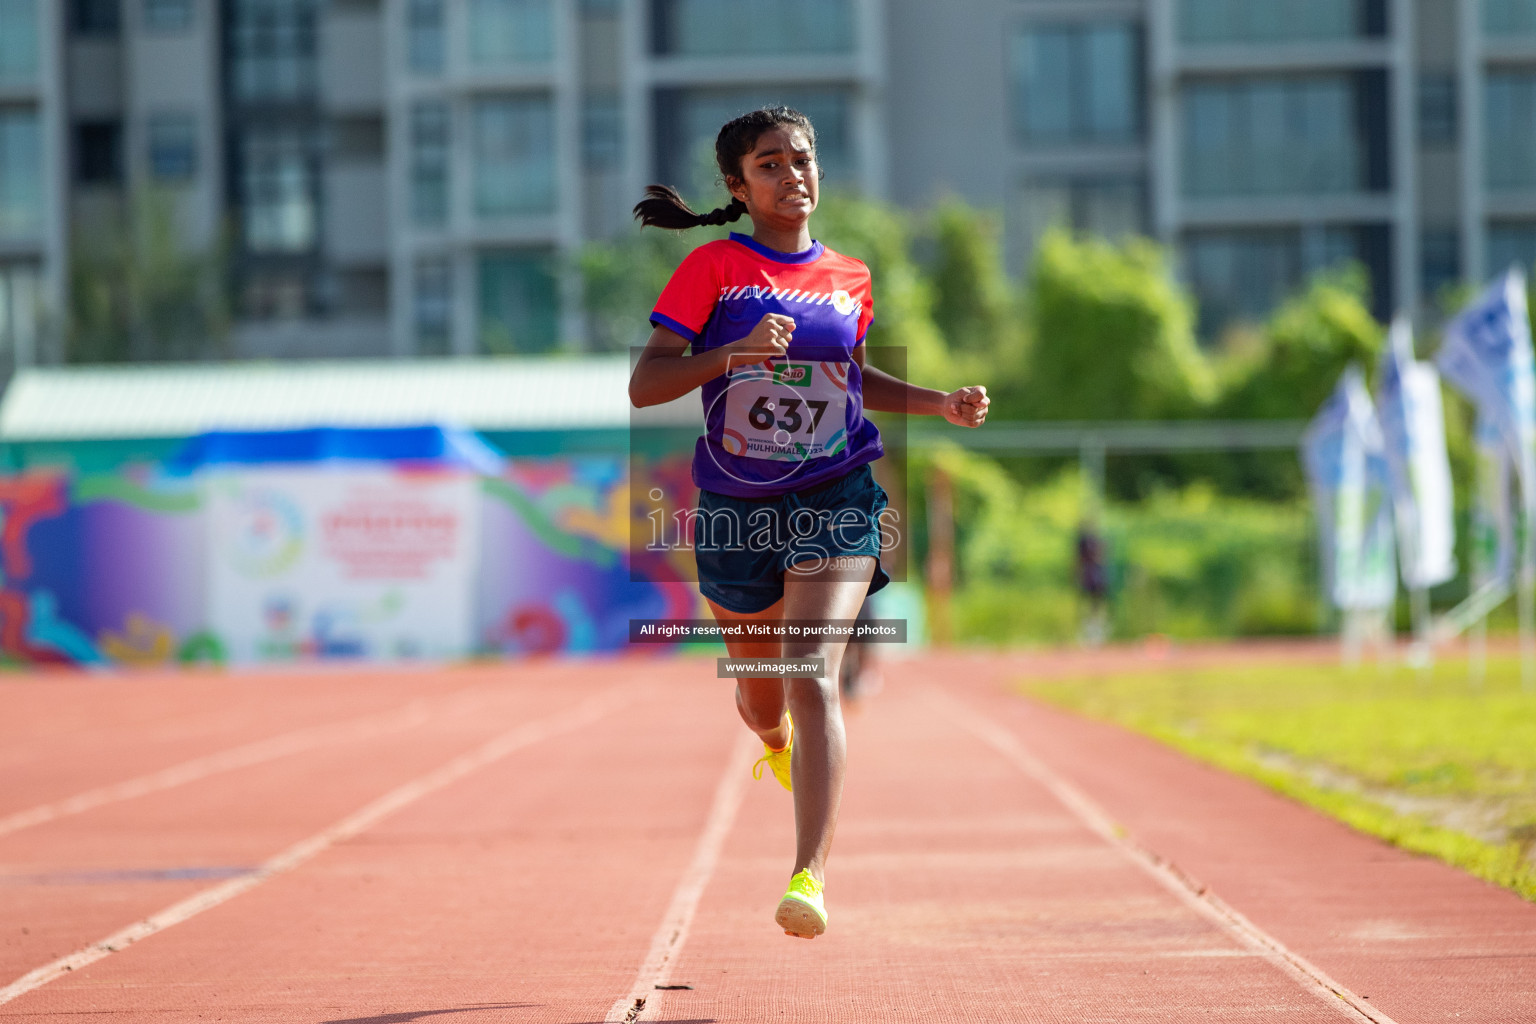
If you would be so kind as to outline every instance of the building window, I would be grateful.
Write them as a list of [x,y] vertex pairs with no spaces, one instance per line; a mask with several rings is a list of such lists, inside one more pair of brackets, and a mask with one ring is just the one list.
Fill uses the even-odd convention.
[[1021,142],[1053,144],[1124,144],[1137,142],[1141,135],[1142,80],[1139,33],[1132,23],[1109,22],[1031,27],[1014,38],[1012,62],[1015,128]]
[[652,0],[653,50],[660,55],[710,56],[809,53],[852,53],[855,39],[853,3],[849,0]]
[[308,133],[296,129],[252,133],[245,138],[241,178],[242,217],[245,249],[253,253],[302,253],[315,248],[318,225],[314,155]]
[[116,37],[121,29],[120,0],[70,0],[70,28],[75,35],[85,37]]
[[1487,269],[1490,274],[1501,273],[1511,267],[1517,267],[1528,274],[1536,267],[1536,222],[1497,222],[1490,225],[1487,235]]
[[1180,0],[1178,11],[1178,29],[1181,40],[1191,43],[1251,43],[1384,37],[1387,29],[1386,0],[1196,0]]
[[27,109],[9,109],[0,107],[0,239],[26,239],[35,237],[42,224],[43,202],[42,150],[38,116],[35,111]]
[[38,271],[34,265],[0,263],[0,359],[14,366],[27,364],[35,360],[37,353],[37,339],[40,314],[40,283]]
[[549,61],[554,56],[552,0],[469,0],[469,55],[475,64],[493,64]]
[[495,97],[477,100],[473,108],[473,134],[475,209],[478,215],[492,217],[553,212],[555,205],[554,129],[551,99],[545,95]]
[[83,122],[76,125],[74,134],[75,180],[81,185],[113,185],[122,182],[122,125],[119,120]]
[[854,181],[858,172],[852,142],[852,95],[847,88],[787,88],[776,90],[663,89],[656,93],[657,140],[657,173],[660,180],[672,183],[690,197],[718,197],[722,206],[726,200],[717,183],[719,175],[714,156],[714,143],[722,124],[749,111],[770,104],[785,104],[805,114],[815,127],[817,159],[830,186]]
[[1352,263],[1363,264],[1372,281],[1372,308],[1378,317],[1389,317],[1392,306],[1390,228],[1384,225],[1197,231],[1186,234],[1183,246],[1186,275],[1198,301],[1201,333],[1209,338],[1233,322],[1261,321],[1316,272]]
[[242,307],[245,315],[252,320],[293,320],[303,318],[312,308],[310,290],[306,278],[298,273],[290,272],[254,272],[246,276],[242,293]]
[[583,126],[582,141],[583,163],[588,171],[599,172],[612,170],[619,166],[622,158],[622,110],[619,96],[613,92],[585,96],[583,104]]
[[197,166],[197,127],[195,117],[185,114],[156,114],[149,117],[147,123],[148,163],[151,176],[162,181],[184,181],[195,177]]
[[1531,130],[1536,121],[1536,72],[1490,72],[1485,80],[1485,166],[1486,184],[1491,189],[1521,189],[1536,186],[1536,133]]
[[28,83],[34,79],[38,66],[39,48],[37,4],[44,0],[0,0],[0,84]]
[[316,45],[317,0],[233,0],[229,17],[229,31],[233,90],[237,99],[248,101],[293,101],[314,97],[316,89]]
[[1120,239],[1145,232],[1145,185],[1140,177],[1125,176],[1035,181],[1027,182],[1021,190],[1017,210],[1022,253],[1028,258],[1034,253],[1045,234],[1052,229],[1063,228],[1074,232],[1112,239]]
[[1334,194],[1361,191],[1383,191],[1389,188],[1385,76],[1377,71],[1354,74],[1307,77],[1274,77],[1198,82],[1183,91],[1183,193],[1192,197],[1219,197]]
[[413,222],[423,225],[440,225],[446,222],[449,212],[449,180],[450,116],[447,104],[441,101],[425,101],[415,104],[411,112],[411,205]]
[[451,349],[452,303],[452,263],[444,258],[418,260],[415,270],[413,311],[417,354],[431,356],[448,355]]
[[143,24],[147,30],[161,32],[183,31],[191,28],[193,13],[193,0],[143,0]]
[[1510,35],[1528,35],[1536,33],[1536,0],[1482,0],[1482,22],[1485,33],[1491,36]]
[[1455,146],[1458,133],[1458,93],[1456,76],[1449,73],[1424,73],[1419,76],[1418,102],[1419,143],[1426,147]]
[[1448,287],[1458,283],[1461,277],[1460,240],[1458,231],[1454,228],[1434,228],[1424,230],[1421,235],[1420,247],[1421,265],[1421,292],[1425,299],[1432,302]]
[[559,336],[559,286],[552,257],[545,253],[521,251],[490,251],[480,255],[478,266],[479,346],[482,353],[497,354],[544,352],[557,347]]
[[446,48],[444,0],[407,0],[407,36],[408,62],[412,71],[425,75],[437,75],[443,72],[446,60],[445,52]]

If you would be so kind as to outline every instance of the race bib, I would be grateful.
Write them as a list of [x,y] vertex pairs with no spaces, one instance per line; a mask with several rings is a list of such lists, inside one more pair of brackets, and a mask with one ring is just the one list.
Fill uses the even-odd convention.
[[837,454],[847,446],[846,415],[848,396],[848,363],[777,360],[768,368],[760,364],[740,369],[728,378],[721,445],[730,455],[796,463]]

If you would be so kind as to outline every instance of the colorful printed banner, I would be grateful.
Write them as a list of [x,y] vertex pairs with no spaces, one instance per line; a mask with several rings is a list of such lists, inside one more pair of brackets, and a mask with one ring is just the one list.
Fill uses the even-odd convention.
[[[395,659],[625,650],[630,617],[689,618],[705,614],[676,557],[630,550],[630,488],[624,456],[510,461],[498,476],[354,463],[335,471],[226,466],[192,476],[143,467],[110,477],[33,473],[0,479],[0,660],[16,664],[91,664],[251,663],[318,658]],[[671,471],[687,478],[686,461]]]

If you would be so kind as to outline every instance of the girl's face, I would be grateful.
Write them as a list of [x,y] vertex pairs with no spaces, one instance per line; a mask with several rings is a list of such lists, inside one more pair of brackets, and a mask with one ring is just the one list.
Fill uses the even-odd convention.
[[805,223],[817,205],[819,171],[811,144],[805,132],[796,126],[780,126],[765,131],[757,140],[752,150],[742,158],[741,179],[729,179],[728,186],[731,194],[744,203],[754,224],[780,230],[798,229]]

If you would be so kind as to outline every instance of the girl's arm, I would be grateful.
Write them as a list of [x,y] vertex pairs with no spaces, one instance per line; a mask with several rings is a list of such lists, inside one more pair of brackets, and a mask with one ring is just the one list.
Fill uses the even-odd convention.
[[985,422],[990,401],[983,386],[970,386],[946,393],[908,383],[878,368],[865,365],[865,346],[861,343],[853,350],[853,357],[860,367],[863,384],[864,406],[866,410],[902,413],[913,415],[930,415],[941,416],[954,425],[976,428]]
[[684,355],[690,341],[664,327],[655,327],[634,369],[629,386],[629,398],[637,409],[660,404],[680,398],[709,381],[724,374],[733,367],[761,362],[785,354],[794,328],[793,319],[777,314],[766,314],[746,338],[690,356]]

